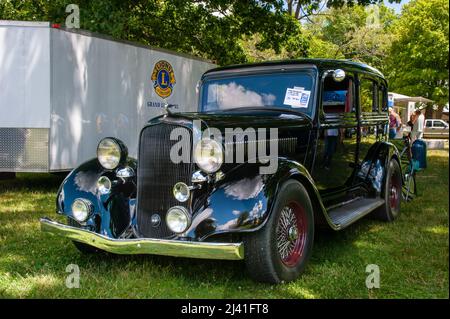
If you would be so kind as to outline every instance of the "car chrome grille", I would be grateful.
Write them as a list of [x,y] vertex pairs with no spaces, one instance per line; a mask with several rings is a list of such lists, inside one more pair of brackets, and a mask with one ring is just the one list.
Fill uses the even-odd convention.
[[[138,229],[141,235],[148,238],[167,238],[175,235],[167,227],[165,221],[166,212],[170,207],[177,206],[181,206],[188,207],[187,203],[180,203],[174,197],[172,192],[174,184],[178,182],[183,182],[190,185],[190,181],[193,170],[193,164],[189,163],[182,163],[176,164],[171,161],[170,156],[170,148],[179,141],[178,140],[170,141],[170,134],[172,130],[181,126],[163,123],[144,128],[140,138],[137,181],[137,221]],[[151,222],[151,218],[154,213],[160,215],[160,224],[154,227]]]

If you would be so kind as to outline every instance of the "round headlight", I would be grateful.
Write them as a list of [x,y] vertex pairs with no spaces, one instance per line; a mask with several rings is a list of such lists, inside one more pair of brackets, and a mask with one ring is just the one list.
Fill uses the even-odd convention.
[[105,176],[102,176],[98,179],[97,184],[97,188],[100,193],[104,195],[104,194],[108,194],[110,192],[112,184],[110,179],[109,178]]
[[99,143],[97,149],[97,157],[100,163],[104,168],[109,169],[114,169],[118,166],[122,159],[123,159],[127,156],[126,151],[124,144],[117,140],[112,138],[103,138]]
[[194,159],[200,169],[207,173],[213,173],[219,170],[223,162],[223,149],[221,145],[217,141],[207,138],[197,143],[195,147],[194,154]]
[[91,212],[91,204],[89,201],[82,199],[77,199],[73,202],[72,207],[72,214],[75,219],[80,222],[82,222],[86,221],[89,216]]
[[173,194],[176,199],[180,202],[184,202],[188,200],[190,195],[190,191],[189,186],[182,182],[179,182],[175,184],[173,188]]
[[170,208],[166,215],[166,222],[169,229],[175,233],[182,233],[187,230],[190,225],[191,220],[188,212],[187,211],[184,207],[177,206],[175,207]]

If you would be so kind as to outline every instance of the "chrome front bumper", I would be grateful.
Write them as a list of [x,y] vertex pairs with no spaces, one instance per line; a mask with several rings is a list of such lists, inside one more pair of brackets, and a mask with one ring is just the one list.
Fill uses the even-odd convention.
[[42,231],[65,237],[80,242],[84,243],[108,252],[119,254],[149,254],[184,257],[210,259],[233,260],[239,260],[244,258],[244,248],[242,243],[220,243],[167,240],[146,238],[132,239],[113,239],[103,235],[82,229],[58,223],[47,218],[42,218],[40,221]]

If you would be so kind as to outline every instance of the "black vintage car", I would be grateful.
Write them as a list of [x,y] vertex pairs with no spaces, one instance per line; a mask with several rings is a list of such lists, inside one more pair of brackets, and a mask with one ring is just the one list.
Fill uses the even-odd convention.
[[387,82],[379,71],[364,64],[348,61],[305,59],[223,67],[207,71],[201,79],[198,113],[174,113],[167,107],[167,114],[150,120],[140,133],[138,160],[128,157],[126,146],[116,138],[106,138],[99,142],[97,157],[73,170],[62,183],[57,196],[57,213],[67,218],[67,226],[45,218],[41,219],[42,230],[70,238],[80,251],[89,253],[101,250],[119,254],[151,254],[213,259],[245,260],[250,276],[257,280],[274,283],[295,280],[303,271],[312,251],[315,231],[318,226],[341,230],[369,214],[385,221],[392,221],[399,216],[403,180],[397,149],[388,141]]

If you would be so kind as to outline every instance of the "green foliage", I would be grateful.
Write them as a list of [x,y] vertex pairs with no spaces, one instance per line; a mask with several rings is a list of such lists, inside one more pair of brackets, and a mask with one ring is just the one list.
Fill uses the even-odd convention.
[[[191,0],[174,0],[170,1],[156,0],[114,0],[110,1],[94,0],[78,0],[81,28],[91,31],[98,32],[120,39],[137,41],[145,44],[197,55],[214,60],[221,64],[239,63],[247,60],[243,49],[239,43],[242,38],[258,33],[260,37],[257,45],[259,49],[272,50],[277,53],[281,51],[284,43],[291,44],[290,36],[298,31],[298,22],[284,13],[282,0],[250,1],[218,0],[203,1]],[[0,4],[0,19],[33,20],[45,20],[63,24],[68,14],[64,10],[72,0],[39,1],[3,0]]]
[[321,13],[312,18],[310,23],[305,24],[306,32],[310,39],[309,56],[316,57],[358,60],[378,68],[383,71],[384,67],[383,61],[387,57],[392,39],[392,34],[391,29],[395,16],[394,12],[390,9],[383,5],[364,7],[360,5],[346,6],[339,8],[332,8]]
[[413,0],[404,7],[401,17],[394,25],[396,39],[393,43],[389,63],[391,70],[389,76],[391,88],[400,93],[416,96],[420,95],[435,101],[442,108],[448,101],[448,83],[449,67],[448,63],[449,51],[449,4],[447,0]]
[[[303,57],[307,55],[310,41],[314,44],[316,40],[304,34],[304,28],[298,20],[299,16],[285,13],[295,6],[298,13],[308,17],[322,6],[322,1],[316,0],[263,0],[170,0],[78,0],[81,28],[87,30],[108,35],[118,39],[135,41],[145,44],[196,55],[213,60],[222,65],[265,59]],[[67,14],[64,9],[73,0],[0,0],[0,19],[6,19],[39,21],[50,21],[64,25]],[[326,3],[331,7],[340,7],[346,4],[352,5],[356,3],[365,5],[382,1],[380,0],[333,0]],[[312,52],[318,51],[313,47]]]
[[[319,0],[285,0],[288,14],[293,15],[296,19],[301,20],[305,19],[310,20],[310,17],[316,15],[321,12],[325,8],[340,8],[345,6],[349,7],[360,6],[365,6],[382,4],[385,0]],[[387,2],[394,3],[400,3],[402,0],[390,0]]]
[[241,45],[249,62],[257,62],[271,60],[277,60],[307,57],[309,46],[309,39],[304,34],[302,26],[291,16],[286,16],[286,18],[291,20],[291,25],[292,29],[288,36],[284,40],[282,45],[279,50],[275,50],[267,45],[261,45],[264,43],[261,39],[262,35],[258,33],[245,37],[241,42]]

